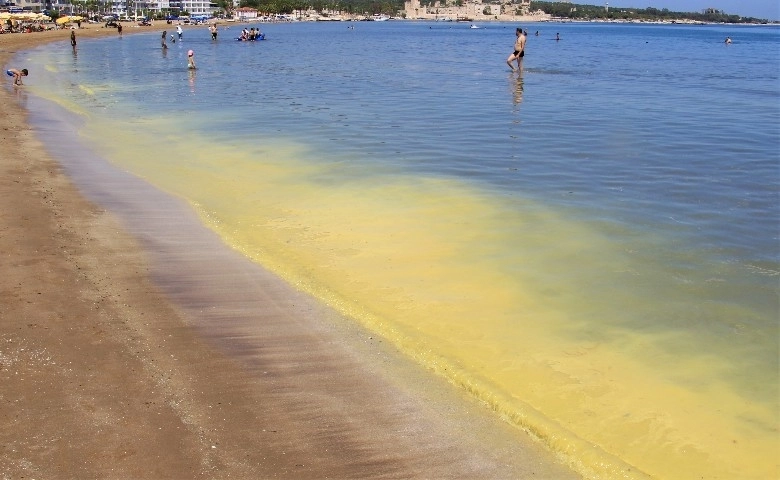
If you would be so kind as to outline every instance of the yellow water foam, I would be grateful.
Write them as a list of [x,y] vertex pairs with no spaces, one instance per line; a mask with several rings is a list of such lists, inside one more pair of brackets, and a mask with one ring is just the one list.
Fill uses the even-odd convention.
[[[536,435],[590,478],[775,478],[777,473],[777,407],[753,401],[719,378],[731,365],[717,355],[677,356],[656,346],[686,340],[669,331],[615,330],[582,334],[599,315],[633,315],[612,305],[645,313],[654,310],[653,299],[640,298],[630,289],[605,292],[598,289],[615,277],[661,284],[654,269],[598,231],[568,215],[522,198],[498,197],[453,179],[412,176],[388,169],[380,174],[343,162],[317,163],[315,154],[299,143],[273,140],[229,146],[185,134],[187,120],[159,117],[138,120],[132,128],[100,118],[85,129],[95,142],[112,137],[115,143],[101,146],[108,157],[165,190],[190,200],[208,225],[236,249],[394,342],[401,350],[484,401],[504,417]],[[170,132],[153,138],[143,132]]]

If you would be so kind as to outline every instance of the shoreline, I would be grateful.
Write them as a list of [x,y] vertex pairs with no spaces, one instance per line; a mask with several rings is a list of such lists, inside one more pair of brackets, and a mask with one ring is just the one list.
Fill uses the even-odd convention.
[[[0,434],[0,474],[4,478],[38,477],[191,478],[196,476],[252,478],[281,477],[576,478],[554,455],[465,394],[401,356],[387,345],[224,246],[199,223],[189,208],[138,180],[103,164],[97,173],[75,165],[67,175],[60,156],[52,157],[38,138],[53,139],[28,125],[24,88],[0,87],[0,144],[5,154],[0,166],[0,249],[4,274],[0,282],[0,373],[3,429]],[[0,35],[0,62],[7,66],[17,51],[55,41],[67,42],[68,29],[41,33]],[[105,203],[78,182],[78,172],[98,177],[110,196]],[[90,25],[77,31],[78,39],[117,35],[116,30]],[[128,34],[170,29],[168,24],[124,30]],[[132,200],[124,214],[117,205]]]

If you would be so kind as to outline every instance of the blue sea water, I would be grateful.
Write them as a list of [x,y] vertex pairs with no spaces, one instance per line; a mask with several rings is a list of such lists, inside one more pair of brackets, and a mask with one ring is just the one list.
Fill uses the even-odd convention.
[[[487,402],[499,413],[536,434],[588,476],[623,476],[622,462],[658,478],[764,477],[777,475],[779,373],[780,185],[780,29],[774,27],[534,23],[522,25],[529,33],[523,70],[512,73],[504,63],[513,46],[515,25],[394,22],[261,24],[265,42],[235,42],[240,26],[224,28],[214,43],[205,28],[186,29],[183,40],[161,50],[159,33],[80,42],[76,55],[65,42],[20,54],[16,64],[30,67],[29,90],[82,117],[80,133],[109,160],[188,200],[228,244],[396,342],[402,350]],[[194,50],[198,70],[186,69],[187,50]]]

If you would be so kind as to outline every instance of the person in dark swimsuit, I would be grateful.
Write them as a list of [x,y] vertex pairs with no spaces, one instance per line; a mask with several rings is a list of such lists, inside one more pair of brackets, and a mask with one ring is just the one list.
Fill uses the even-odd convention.
[[516,28],[516,40],[513,53],[507,58],[507,63],[512,70],[515,71],[515,69],[512,63],[516,61],[517,63],[517,69],[520,69],[521,67],[522,60],[524,56],[524,49],[526,42],[526,36],[521,28]]

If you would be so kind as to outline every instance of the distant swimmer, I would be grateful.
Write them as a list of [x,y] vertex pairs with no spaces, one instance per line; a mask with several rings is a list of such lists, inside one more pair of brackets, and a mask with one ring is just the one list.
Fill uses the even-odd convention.
[[196,68],[194,58],[194,54],[193,50],[189,50],[188,53],[188,68],[190,69],[194,69]]
[[726,44],[731,44],[732,42],[731,38],[730,37],[726,37],[725,41],[723,42]]
[[14,77],[13,85],[23,85],[22,77],[28,76],[28,69],[22,69],[20,70],[16,69],[8,69],[5,73],[9,76]]
[[516,71],[512,63],[516,61],[519,70],[521,67],[522,60],[524,56],[524,49],[526,42],[526,36],[521,28],[516,28],[516,40],[513,53],[507,58],[507,63],[512,71]]
[[556,41],[559,41],[560,39],[559,33],[556,33]]

